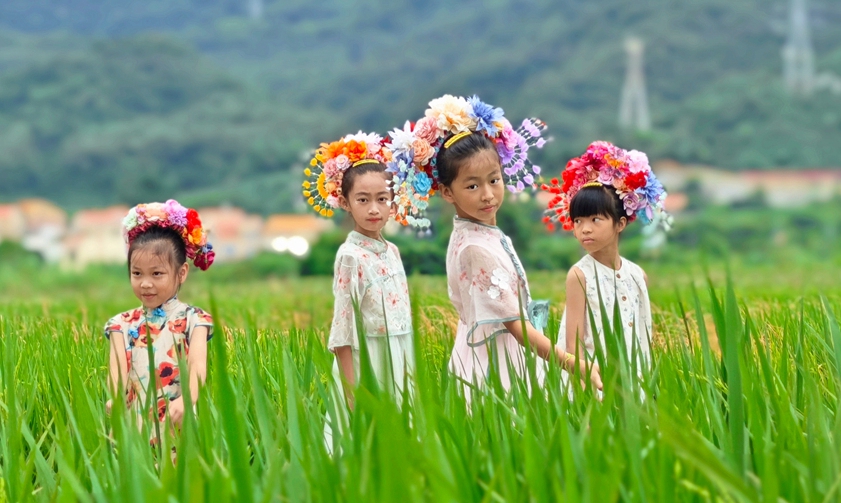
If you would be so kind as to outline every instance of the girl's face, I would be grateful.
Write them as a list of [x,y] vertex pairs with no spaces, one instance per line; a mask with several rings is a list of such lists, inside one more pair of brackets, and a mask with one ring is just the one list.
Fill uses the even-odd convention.
[[503,201],[505,190],[499,156],[495,150],[484,149],[461,162],[457,176],[449,186],[443,186],[441,192],[444,199],[455,206],[456,212],[459,217],[485,224],[495,226],[497,212]]
[[374,239],[380,239],[382,230],[393,213],[393,196],[389,181],[388,174],[381,172],[367,172],[355,178],[350,194],[340,196],[340,206],[350,213],[355,223],[355,231]]
[[179,287],[186,279],[189,268],[188,264],[183,264],[176,271],[170,262],[160,255],[141,249],[134,252],[131,258],[130,276],[132,288],[135,295],[142,303],[145,308],[153,309],[158,307],[176,295]]
[[573,230],[575,236],[587,252],[590,254],[597,252],[608,246],[614,246],[618,244],[619,234],[626,228],[627,221],[623,216],[617,224],[610,217],[603,215],[593,215],[586,217],[579,217],[573,220],[574,225]]

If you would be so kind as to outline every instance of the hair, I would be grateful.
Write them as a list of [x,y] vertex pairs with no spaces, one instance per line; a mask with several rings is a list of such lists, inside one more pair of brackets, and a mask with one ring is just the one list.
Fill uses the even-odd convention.
[[623,216],[627,219],[622,201],[611,186],[593,186],[583,188],[570,200],[569,213],[572,220],[582,217],[587,217],[597,215],[601,215],[611,218],[616,225]]
[[[450,186],[457,177],[461,166],[465,160],[484,150],[493,150],[496,154],[496,148],[492,140],[483,134],[475,132],[458,140],[448,148],[442,147],[439,151],[436,158],[436,166],[438,174],[438,182],[445,186]],[[450,135],[444,141],[445,144],[453,135]]]
[[164,258],[176,271],[187,262],[187,255],[186,246],[180,234],[174,229],[156,226],[154,226],[136,236],[129,246],[128,255],[128,263],[129,273],[131,270],[131,263],[133,254],[139,250],[147,250],[156,255]]
[[386,173],[386,166],[380,162],[375,163],[370,163],[362,164],[357,167],[351,167],[346,170],[342,178],[341,187],[341,194],[346,197],[348,197],[353,188],[356,178],[368,173]]

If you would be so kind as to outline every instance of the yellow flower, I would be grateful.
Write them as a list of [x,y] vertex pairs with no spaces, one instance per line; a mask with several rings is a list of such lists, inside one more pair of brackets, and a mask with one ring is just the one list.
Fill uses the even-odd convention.
[[317,189],[320,196],[325,199],[330,195],[326,187],[325,188],[326,175],[322,172],[319,176],[317,180]]
[[332,217],[334,215],[334,211],[332,210],[327,210],[327,212],[326,216],[328,217]]
[[304,181],[302,184],[302,186],[303,188],[308,189],[311,187],[311,183],[308,181]]
[[326,209],[322,209],[320,212],[320,215],[325,217],[328,216],[328,211]]
[[316,158],[312,158],[310,162],[310,166],[314,166],[313,167],[317,166],[317,165],[318,162]]
[[303,196],[309,198],[311,194],[312,193],[308,190],[304,190],[306,191],[303,191]]
[[313,209],[318,212],[322,211],[321,210],[321,209],[320,205],[316,205],[312,207],[314,208]]
[[308,168],[307,167],[304,171],[305,176],[309,177],[310,175],[311,177],[312,173],[310,169]]
[[310,204],[311,206],[315,204],[314,197],[310,197],[307,202],[308,202],[309,206]]

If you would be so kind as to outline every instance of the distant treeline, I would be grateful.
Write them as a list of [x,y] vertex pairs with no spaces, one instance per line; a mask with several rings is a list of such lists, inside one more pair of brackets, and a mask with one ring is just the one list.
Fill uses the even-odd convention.
[[[261,213],[295,210],[298,174],[291,170],[305,150],[341,134],[360,129],[386,131],[422,114],[426,101],[443,93],[480,94],[484,100],[503,107],[511,118],[538,116],[548,122],[553,140],[537,159],[551,173],[595,139],[612,139],[626,147],[645,149],[651,156],[734,168],[837,166],[841,157],[841,98],[822,92],[809,99],[789,97],[782,87],[780,50],[785,40],[788,0],[696,0],[676,4],[669,0],[583,2],[572,0],[489,1],[265,0],[262,19],[249,19],[246,0],[150,0],[143,2],[5,0],[0,7],[0,69],[0,200],[29,195],[46,196],[70,208],[177,196],[195,204],[233,203]],[[654,129],[648,134],[624,134],[615,125],[624,70],[623,38],[633,33],[647,41],[646,66]],[[831,0],[811,0],[817,68],[841,74],[841,3]]]

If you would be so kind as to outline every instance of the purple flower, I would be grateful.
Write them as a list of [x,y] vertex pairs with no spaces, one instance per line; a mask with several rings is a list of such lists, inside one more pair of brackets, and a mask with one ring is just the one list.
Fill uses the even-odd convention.
[[178,227],[185,227],[187,224],[187,209],[173,199],[170,199],[163,204],[168,217],[168,223],[173,226]]
[[530,174],[526,174],[523,179],[523,180],[526,184],[531,185],[534,183],[534,177]]
[[532,172],[535,174],[539,175],[541,172],[541,170],[540,166],[536,165],[533,165],[532,168]]
[[503,141],[496,142],[497,152],[500,158],[502,164],[506,164],[510,162],[516,152],[512,149],[509,149]]
[[518,181],[516,185],[517,191],[519,192],[523,190],[524,190],[525,187],[522,181]]
[[531,120],[525,119],[522,123],[523,129],[528,132],[531,136],[536,137],[540,137],[540,130],[535,127]]
[[539,138],[535,144],[536,148],[540,149],[541,148],[546,144],[546,140],[543,138]]
[[476,131],[486,131],[489,136],[495,137],[500,130],[494,123],[499,121],[503,116],[504,112],[501,108],[491,106],[481,101],[475,94],[467,100],[472,109],[469,113],[469,116],[477,121]]
[[508,190],[512,193],[516,193],[517,191],[515,186],[513,185],[507,185]]

